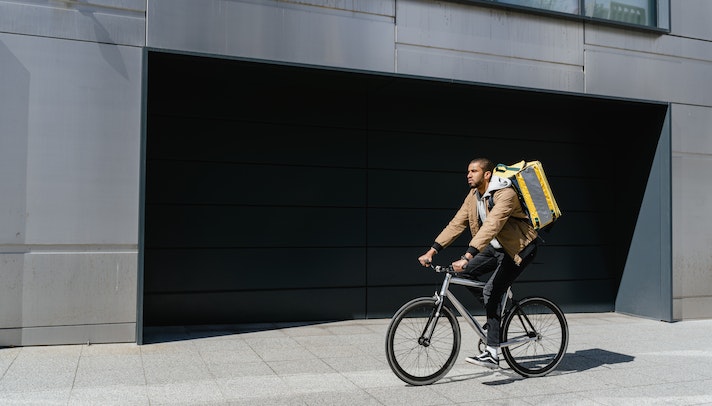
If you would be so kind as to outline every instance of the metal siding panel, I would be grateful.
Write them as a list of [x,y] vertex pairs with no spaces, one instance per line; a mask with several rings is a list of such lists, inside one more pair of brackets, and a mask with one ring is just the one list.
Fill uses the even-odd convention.
[[[606,264],[608,257],[605,247],[597,246],[559,246],[547,243],[541,246],[532,268],[523,273],[517,280],[521,282],[537,282],[552,283],[560,281],[587,280],[596,280],[611,279]],[[382,286],[425,285],[432,286],[442,282],[442,276],[420,266],[416,259],[427,249],[427,244],[418,246],[400,247],[368,247],[368,285],[373,287]],[[436,257],[436,263],[446,265],[453,261],[458,260],[462,252],[458,249],[449,249]]]
[[584,91],[583,64],[583,29],[580,23],[465,4],[410,1],[397,2],[397,65],[399,73],[499,84],[578,92]]
[[147,205],[146,222],[152,230],[146,237],[146,249],[177,247],[185,248],[200,247],[230,248],[235,247],[328,247],[358,247],[366,245],[366,210],[358,207],[324,207],[270,206]]
[[25,253],[22,291],[22,327],[71,326],[136,322],[137,253],[133,252],[46,252]]
[[529,60],[530,65],[540,61],[556,64],[581,66],[583,62],[583,29],[581,23],[566,20],[508,11],[469,4],[460,4],[456,2],[426,2],[414,0],[404,0],[397,3],[397,20],[398,44],[427,48],[437,48],[494,56]]
[[671,105],[671,118],[672,126],[675,130],[672,140],[672,152],[675,154],[681,154],[685,155],[690,154],[698,156],[705,155],[712,159],[712,106],[696,106],[677,104]]
[[673,301],[674,311],[674,320],[712,319],[712,299],[706,291],[706,296],[702,297],[689,297],[679,298],[675,297]]
[[570,92],[583,92],[585,77],[581,66],[560,64],[538,61],[456,51],[397,44],[397,59],[398,73],[412,75],[441,78],[448,78],[465,81],[527,87]]
[[29,114],[30,97],[29,93],[30,83],[30,72],[23,66],[23,62],[6,46],[0,33],[0,193],[2,200],[2,210],[0,210],[0,244],[21,244],[25,242],[26,229],[27,170]]
[[[712,200],[712,188],[705,187],[712,172],[712,160],[710,156],[674,153],[673,158],[673,213],[674,223],[673,232],[674,250],[673,254],[674,268],[674,295],[676,299],[683,298],[706,297],[712,296],[709,289],[712,284],[712,258],[709,254],[709,248],[712,244],[712,236],[709,231],[709,211]],[[712,318],[712,308],[708,314]]]
[[615,304],[616,311],[672,322],[672,258],[671,219],[670,160],[670,124],[669,113],[660,136],[641,207],[628,253]]
[[81,345],[104,343],[136,342],[136,323],[110,323],[104,324],[61,326],[33,327],[10,329],[0,329],[0,345],[15,346],[37,346],[83,344]]
[[292,3],[296,5],[310,5],[320,7],[365,13],[380,15],[395,16],[395,4],[396,0],[380,0],[376,1],[372,0],[280,0],[284,3]]
[[[362,270],[366,268],[365,248],[345,248],[303,247],[295,248],[275,247],[270,249],[230,248],[149,249],[145,255],[145,267],[151,271],[146,275],[145,290],[146,294],[193,291],[229,291],[244,292],[250,290],[267,290],[348,287],[356,287],[365,285],[365,276]],[[307,264],[305,271],[296,271],[297,264]],[[270,253],[276,250],[280,253],[276,256]],[[334,264],[339,264],[337,272]]]
[[712,188],[704,186],[709,184],[709,175],[712,171],[712,108],[707,107],[676,104],[671,107],[671,120],[674,131],[672,142],[672,216],[674,220],[672,230],[673,252],[673,319],[712,318],[712,293],[709,288],[712,284],[712,274],[707,270],[712,269],[712,258],[707,254],[712,243],[709,231],[709,202],[712,202]]
[[665,101],[676,103],[712,106],[712,43],[668,36],[663,36],[658,39],[645,34],[614,35],[608,31],[591,31],[590,42],[587,30],[587,41],[598,46],[586,46],[586,92],[592,94]]
[[394,70],[394,35],[393,21],[394,17],[271,1],[262,2],[214,0],[198,2],[187,0],[154,0],[149,3],[148,16],[148,46],[158,48],[261,59],[390,72]]
[[[0,56],[2,99],[2,166],[14,179],[0,179],[4,191],[13,190],[12,204],[0,219],[5,233],[0,236],[1,250],[23,253],[19,285],[5,279],[0,286],[0,296],[11,303],[3,303],[0,325],[8,345],[27,345],[135,341],[137,268],[138,179],[141,67],[141,50],[137,48],[0,33]],[[132,252],[112,252],[127,245],[134,247]],[[49,251],[39,252],[35,244],[50,246]],[[51,251],[62,245],[64,252]],[[106,252],[85,252],[103,248]],[[4,278],[10,278],[12,273],[3,272]]]
[[701,40],[712,41],[712,24],[709,23],[712,16],[712,3],[708,0],[672,0],[670,6],[671,21],[670,24],[671,34],[675,36],[700,39]]
[[[610,280],[591,281],[593,280],[578,281],[574,280],[543,284],[536,282],[532,283],[516,281],[513,286],[514,297],[520,299],[529,296],[541,296],[551,299],[561,307],[563,311],[568,313],[583,312],[608,312],[613,311],[613,297]],[[432,285],[395,287],[369,287],[368,292],[368,313],[370,318],[390,318],[407,301],[417,297],[432,297],[435,290],[439,288],[439,284]],[[474,315],[484,315],[484,310],[482,306],[478,305],[471,293],[458,286],[453,286],[456,295]],[[418,270],[422,272],[428,272],[425,270]]]
[[[20,253],[0,253],[0,330],[14,327],[18,327],[22,325],[23,313],[23,272],[24,256]],[[0,336],[0,347],[11,344],[2,341]]]
[[247,292],[186,292],[179,294],[146,294],[146,326],[167,325],[192,325],[307,321],[342,320],[366,318],[366,288],[356,288],[308,289],[276,290],[262,290]]
[[137,244],[141,87],[141,49],[72,41],[6,34],[0,34],[0,41],[27,71],[32,80],[25,89],[18,89],[18,98],[5,98],[2,103],[12,109],[19,103],[30,101],[28,106],[18,106],[27,109],[28,131],[23,137],[27,139],[27,171],[26,244]]
[[[333,70],[312,69],[281,64],[272,64],[231,59],[209,58],[198,58],[183,54],[150,52],[148,57],[149,87],[148,92],[153,95],[149,109],[152,116],[169,116],[181,126],[209,118],[213,121],[220,117],[225,123],[210,123],[207,129],[212,133],[223,130],[238,121],[252,123],[245,127],[247,137],[255,133],[271,131],[277,134],[267,135],[278,143],[278,139],[290,136],[303,138],[312,141],[319,133],[333,139],[324,132],[331,126],[364,129],[368,118],[362,114],[353,114],[353,107],[366,105],[370,85],[374,82],[366,75],[354,75],[348,72]],[[231,133],[219,135],[237,137],[243,134]],[[197,134],[205,132],[200,128],[192,127]],[[149,121],[149,126],[153,127],[153,121]],[[266,138],[259,143],[269,142]],[[312,96],[319,93],[319,99]],[[154,76],[151,72],[161,72]],[[337,104],[331,100],[341,100]]]
[[[671,35],[663,35],[656,33],[633,31],[622,32],[618,29],[602,26],[586,26],[586,49],[599,47],[608,48],[620,53],[632,53],[652,54],[652,56],[667,56],[676,58],[712,61],[712,42],[693,38],[683,38]],[[625,68],[630,71],[630,66]]]
[[[431,208],[413,209],[404,210],[399,208],[373,208],[368,210],[368,240],[370,245],[379,246],[395,247],[404,245],[421,246],[431,244],[433,240],[452,217],[464,198],[464,194],[461,194],[462,198],[449,209],[436,210]],[[606,243],[608,213],[600,211],[594,212],[571,212],[567,211],[557,223],[550,235],[545,232],[541,234],[548,244],[555,245],[598,245]],[[469,231],[465,231],[459,239],[455,241],[452,245],[465,248],[471,237]],[[430,225],[426,228],[414,225],[415,218],[418,224]],[[444,188],[437,188],[438,193],[449,193]],[[407,232],[396,232],[392,230],[404,230]],[[581,234],[582,228],[588,231]]]
[[[263,164],[240,164],[232,163],[151,161],[151,176],[147,181],[147,189],[151,195],[151,204],[187,204],[244,205],[249,206],[260,205],[329,206],[333,207],[360,206],[365,205],[366,175],[364,170],[337,168],[270,166]],[[289,181],[285,182],[285,173],[289,173]]]
[[146,0],[111,0],[95,1],[90,4],[76,4],[56,2],[58,4],[34,4],[27,2],[0,0],[0,31],[12,33],[116,44],[122,45],[141,46],[145,45],[145,6]]
[[[218,163],[327,166],[362,167],[366,165],[365,131],[361,129],[342,129],[338,138],[332,137],[334,130],[330,127],[318,127],[306,125],[284,124],[266,121],[254,123],[247,120],[217,120],[204,117],[191,117],[167,115],[152,115],[149,130],[154,128],[148,141],[148,148],[156,150],[150,155],[153,160],[207,161]],[[338,148],[326,155],[316,147],[329,143]],[[244,142],[249,138],[249,146]],[[321,107],[316,111],[324,111]]]
[[[466,186],[463,181],[464,176],[457,176],[450,172],[426,172],[424,167],[422,171],[414,170],[402,170],[396,171],[371,169],[368,173],[368,190],[367,194],[369,207],[397,207],[402,209],[409,208],[417,209],[425,207],[449,210],[462,202],[467,191]],[[415,197],[412,192],[421,189],[425,185],[438,185],[439,190],[455,191],[455,193],[418,193]],[[468,162],[469,157],[458,160],[460,162]]]

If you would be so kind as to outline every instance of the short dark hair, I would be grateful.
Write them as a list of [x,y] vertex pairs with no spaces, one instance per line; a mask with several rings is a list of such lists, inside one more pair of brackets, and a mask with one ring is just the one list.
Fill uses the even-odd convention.
[[492,161],[487,158],[475,158],[469,163],[476,163],[487,172],[487,171],[492,172],[494,171],[495,165]]

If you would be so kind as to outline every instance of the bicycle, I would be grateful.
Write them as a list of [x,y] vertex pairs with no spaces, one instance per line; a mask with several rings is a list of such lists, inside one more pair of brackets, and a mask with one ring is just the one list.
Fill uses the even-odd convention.
[[[448,288],[452,284],[483,289],[486,282],[457,276],[452,266],[444,267],[430,264],[430,268],[445,275],[441,288],[431,297],[418,297],[404,304],[394,315],[388,327],[386,337],[386,352],[389,366],[398,378],[411,385],[429,385],[441,379],[450,371],[457,359],[461,344],[461,330],[454,308],[479,337],[478,349],[482,351],[486,345],[486,334],[483,327]],[[523,377],[538,377],[546,375],[558,366],[567,350],[569,334],[566,318],[559,306],[550,300],[542,297],[529,297],[519,300],[514,300],[511,287],[502,296],[501,352],[510,368]]]

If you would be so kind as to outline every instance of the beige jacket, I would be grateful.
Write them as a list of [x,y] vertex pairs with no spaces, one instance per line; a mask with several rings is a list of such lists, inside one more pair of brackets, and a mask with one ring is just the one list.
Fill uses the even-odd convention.
[[[451,244],[469,227],[472,237],[469,245],[480,251],[484,250],[491,240],[496,237],[507,254],[514,259],[515,264],[520,264],[522,259],[519,254],[528,244],[537,238],[537,232],[528,221],[522,208],[515,190],[511,186],[492,192],[494,204],[491,211],[486,203],[485,208],[488,213],[484,222],[480,227],[478,219],[477,200],[475,190],[471,190],[466,197],[461,207],[449,223],[434,241],[444,248]],[[486,194],[481,199],[486,199]]]

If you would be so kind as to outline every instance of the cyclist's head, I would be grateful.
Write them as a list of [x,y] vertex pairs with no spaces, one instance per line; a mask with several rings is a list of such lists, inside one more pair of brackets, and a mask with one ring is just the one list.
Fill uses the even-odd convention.
[[485,193],[488,187],[489,183],[494,167],[493,163],[489,159],[483,158],[477,158],[468,163],[467,179],[468,185],[472,188],[478,189],[479,193]]
[[492,173],[493,172],[495,168],[495,164],[490,160],[486,158],[475,158],[469,163],[474,163],[476,164],[482,168],[484,172],[488,172]]

